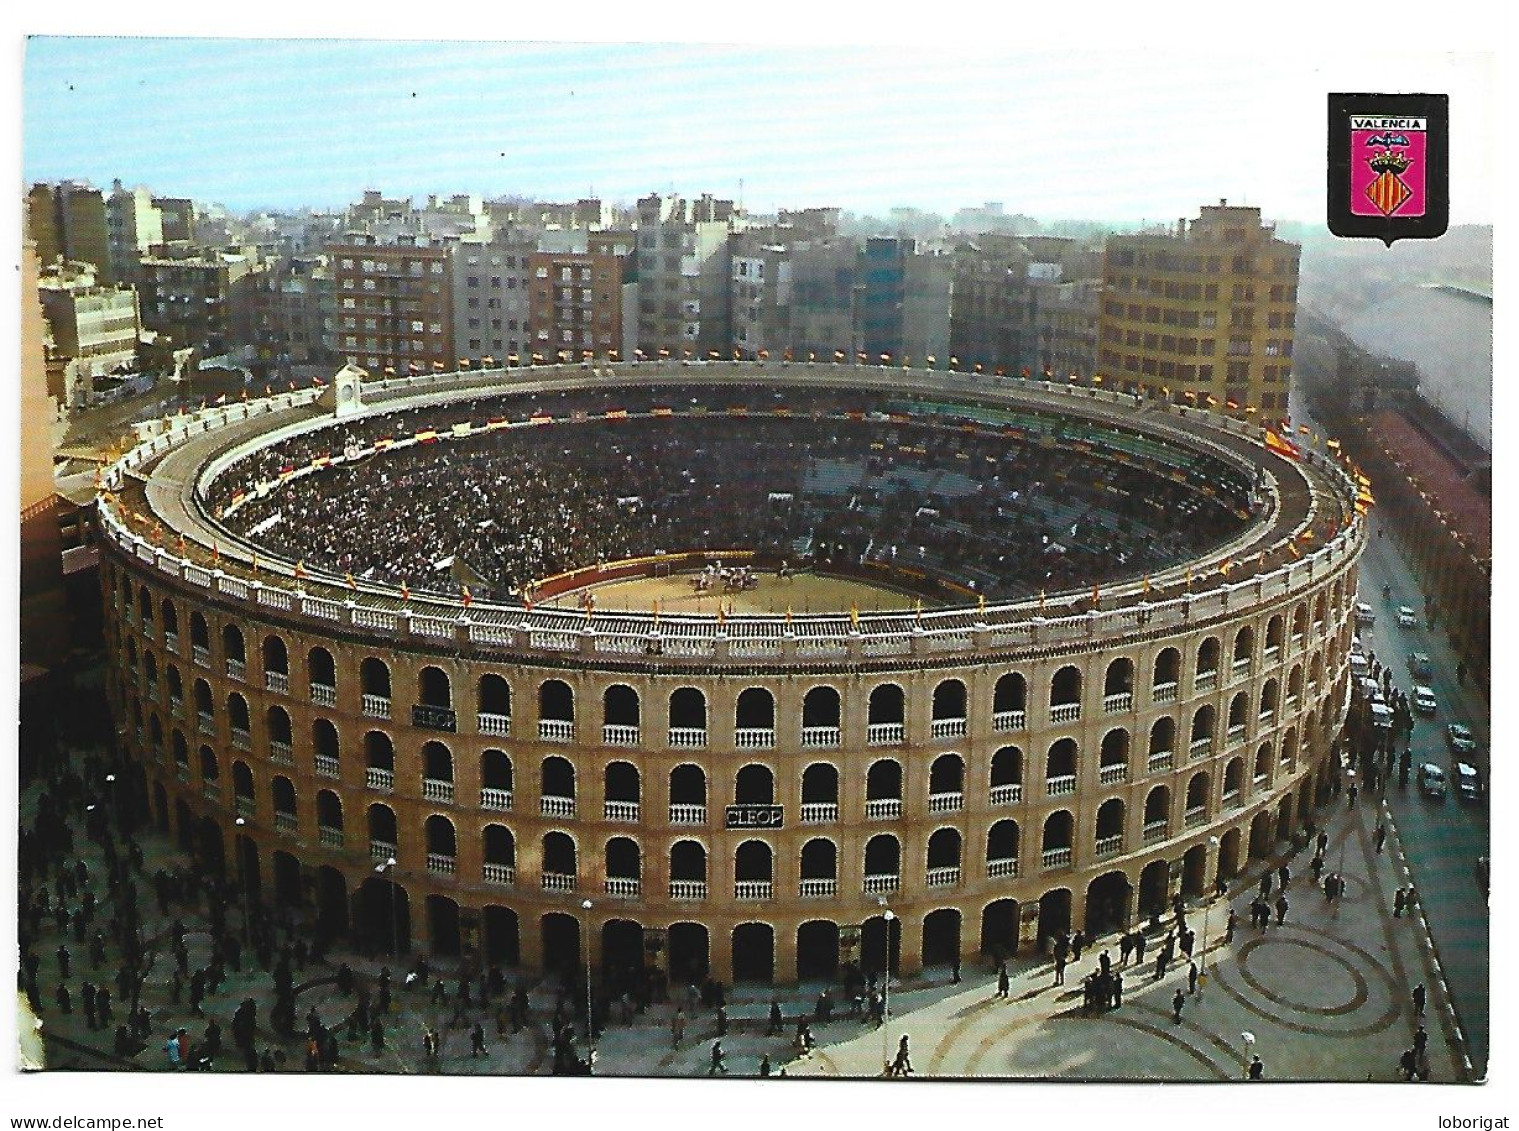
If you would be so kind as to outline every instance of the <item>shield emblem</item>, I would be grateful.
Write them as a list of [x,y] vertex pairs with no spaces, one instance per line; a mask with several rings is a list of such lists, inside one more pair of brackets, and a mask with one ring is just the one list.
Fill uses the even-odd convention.
[[1371,236],[1390,244],[1398,238],[1433,238],[1445,232],[1448,218],[1448,103],[1445,95],[1330,94],[1329,139],[1328,218],[1330,230],[1339,236]]

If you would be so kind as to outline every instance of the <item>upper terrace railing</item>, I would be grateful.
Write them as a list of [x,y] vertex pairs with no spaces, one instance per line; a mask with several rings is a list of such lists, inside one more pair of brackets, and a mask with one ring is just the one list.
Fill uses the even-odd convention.
[[[1234,554],[1260,537],[1260,523],[1201,561],[1107,587],[1094,602],[1088,593],[922,612],[736,616],[723,623],[713,617],[584,611],[471,602],[418,594],[403,602],[397,588],[347,581],[309,568],[297,579],[293,565],[259,556],[237,542],[220,543],[214,559],[197,543],[197,561],[170,550],[174,534],[152,539],[132,529],[135,519],[106,504],[99,508],[103,531],[123,551],[187,584],[261,607],[386,636],[531,653],[656,659],[661,663],[847,662],[954,655],[969,650],[1052,649],[1141,632],[1179,630],[1307,589],[1360,552],[1366,524],[1356,519],[1326,543],[1292,544],[1298,557],[1266,570],[1263,557],[1284,548],[1315,515],[1318,503],[1312,496],[1302,523],[1270,547],[1234,562]],[[376,411],[393,411],[408,399],[430,404],[495,392],[527,393],[604,385],[753,382],[757,374],[814,387],[920,392],[928,381],[936,395],[963,394],[981,402],[1033,403],[1044,410],[1084,407],[1134,413],[1117,422],[1172,436],[1191,450],[1205,449],[1238,467],[1244,458],[1207,437],[1208,430],[1254,442],[1260,430],[1240,420],[1149,400],[1139,412],[1133,396],[1092,387],[928,371],[810,364],[706,363],[680,368],[646,362],[638,365],[545,367],[432,374],[366,383],[363,398]],[[324,390],[312,388],[139,425],[143,440],[105,470],[104,484],[119,489],[127,474],[198,436],[266,415],[308,409],[208,456],[196,482],[202,483],[246,453],[275,440],[327,425],[333,417],[308,411]],[[1330,488],[1354,498],[1354,485],[1336,461],[1304,446],[1301,462],[1329,480]],[[1154,589],[1180,589],[1186,575],[1186,590],[1159,600]],[[1235,581],[1219,567],[1232,563]]]

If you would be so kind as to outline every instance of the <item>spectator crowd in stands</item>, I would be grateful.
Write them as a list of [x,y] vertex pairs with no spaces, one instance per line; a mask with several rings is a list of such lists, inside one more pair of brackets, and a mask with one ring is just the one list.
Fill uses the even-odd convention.
[[[610,401],[606,392],[434,406],[355,421],[283,441],[234,464],[212,484],[205,503],[217,514],[238,494],[324,455],[365,453],[382,437],[402,439],[433,429],[446,441],[360,455],[244,499],[224,517],[225,526],[281,557],[339,575],[456,594],[463,582],[482,598],[509,599],[550,575],[588,565],[665,552],[744,549],[821,568],[873,562],[941,576],[998,600],[1098,584],[1163,568],[1237,533],[1247,518],[1249,483],[1207,456],[1194,457],[1184,474],[1131,456],[1119,461],[1096,445],[1062,443],[1057,419],[1045,434],[962,430],[951,418],[905,417],[881,396],[789,393],[783,416],[767,394],[742,390],[663,390]],[[521,420],[535,411],[555,417],[551,427],[450,434],[457,421]],[[638,416],[657,404],[674,406],[671,415]],[[630,419],[604,419],[616,407],[634,414]]]

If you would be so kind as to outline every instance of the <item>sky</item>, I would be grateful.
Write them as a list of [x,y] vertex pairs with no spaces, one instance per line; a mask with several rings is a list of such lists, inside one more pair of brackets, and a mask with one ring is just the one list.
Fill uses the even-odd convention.
[[81,178],[108,189],[113,178],[243,211],[258,207],[343,207],[368,187],[394,195],[461,192],[564,200],[589,195],[626,203],[655,190],[738,198],[753,212],[822,204],[875,215],[899,204],[944,213],[990,201],[1045,220],[1172,221],[1220,198],[1260,206],[1270,219],[1313,221],[1324,215],[1325,93],[1381,89],[1444,91],[1452,97],[1452,222],[1491,222],[1493,168],[1486,139],[1494,129],[1491,57],[1468,53],[1314,55],[1285,50],[1248,56],[1166,47],[1092,52],[980,50],[969,36],[951,52],[936,44],[854,43],[823,48],[754,44],[235,40],[40,36],[26,43],[23,90],[23,174],[26,181]]

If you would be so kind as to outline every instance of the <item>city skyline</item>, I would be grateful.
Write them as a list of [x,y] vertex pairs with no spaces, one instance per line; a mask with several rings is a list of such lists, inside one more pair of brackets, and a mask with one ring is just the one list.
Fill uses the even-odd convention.
[[27,182],[76,178],[108,187],[113,179],[243,210],[343,207],[369,187],[393,196],[455,193],[563,199],[592,195],[627,204],[652,191],[729,196],[755,212],[825,204],[868,215],[904,206],[947,215],[992,201],[1044,221],[1169,222],[1216,198],[1261,206],[1267,218],[1311,223],[1322,218],[1323,94],[1332,89],[1371,89],[1395,73],[1402,85],[1450,91],[1453,105],[1452,223],[1490,223],[1490,161],[1480,140],[1489,132],[1490,57],[1454,54],[1321,64],[1310,58],[1052,52],[906,60],[899,49],[870,46],[812,49],[677,44],[449,43],[36,37],[28,41],[23,98],[23,172]]

